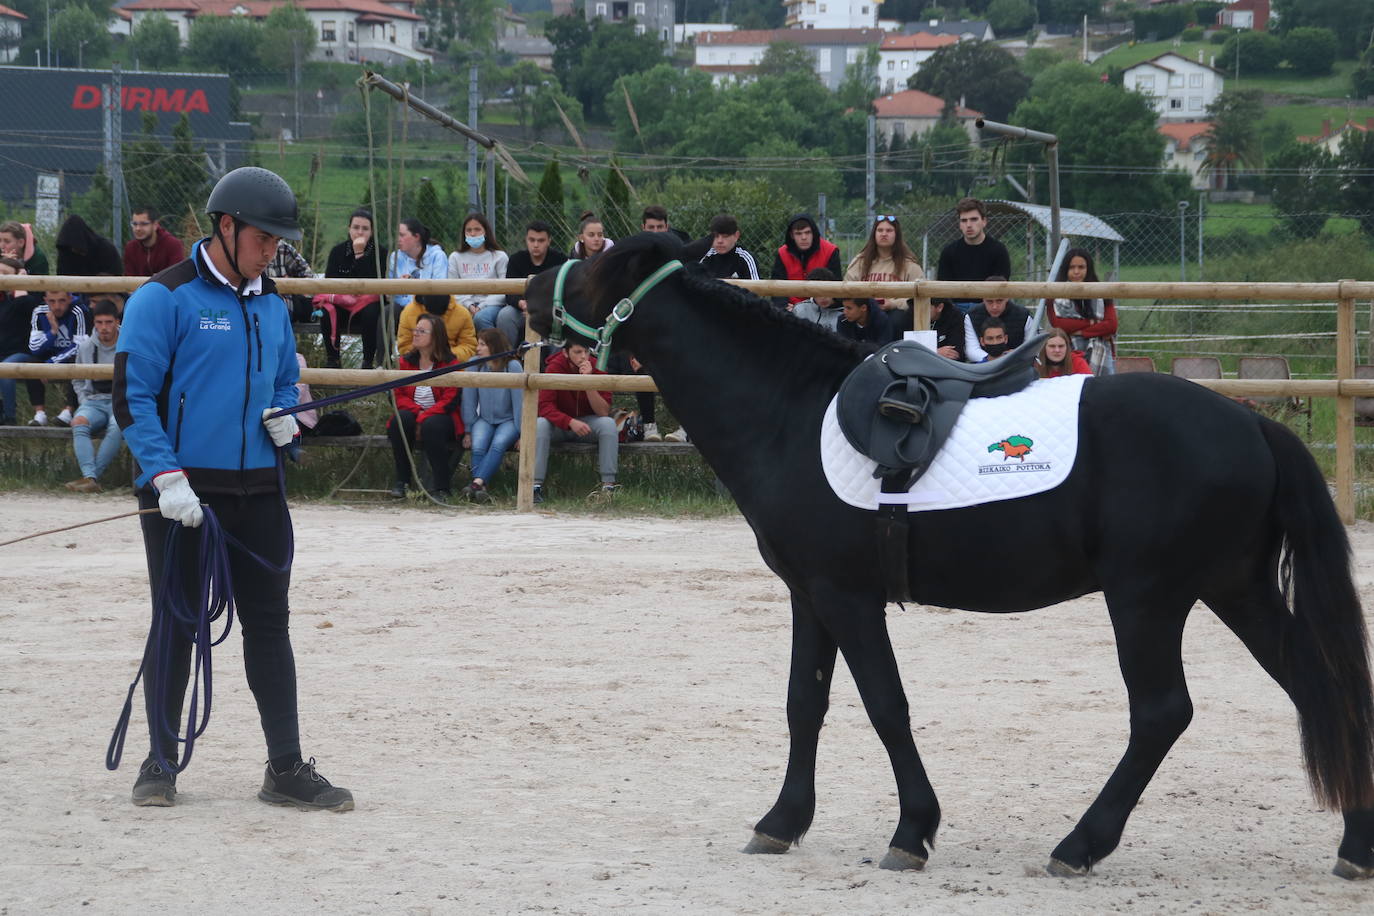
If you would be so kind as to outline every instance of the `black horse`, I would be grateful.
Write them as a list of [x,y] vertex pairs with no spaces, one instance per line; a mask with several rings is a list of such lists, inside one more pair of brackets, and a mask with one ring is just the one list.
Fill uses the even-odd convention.
[[[1194,383],[1166,376],[1130,374],[1087,381],[1080,400],[1078,456],[1065,483],[1043,494],[967,508],[911,514],[910,587],[921,603],[986,612],[1025,611],[1102,590],[1109,609],[1130,706],[1130,739],[1117,767],[1071,832],[1053,850],[1048,870],[1057,875],[1083,875],[1118,846],[1129,814],[1193,713],[1181,659],[1181,638],[1190,609],[1200,599],[1229,627],[1295,702],[1306,769],[1319,803],[1342,812],[1346,823],[1334,873],[1347,878],[1374,878],[1374,714],[1363,616],[1350,571],[1350,547],[1319,470],[1301,441],[1284,427]],[[790,588],[794,630],[787,707],[791,753],[778,801],[758,823],[746,851],[782,853],[804,836],[813,821],[816,752],[838,650],[842,653],[895,772],[901,813],[883,867],[923,868],[940,820],[940,808],[913,741],[907,703],[887,631],[883,578],[873,572],[874,514],[842,503],[826,484],[819,455],[821,416],[847,374],[870,352],[689,267],[670,275],[645,295],[613,338],[646,365],[672,409],[755,531],[762,559]],[[660,233],[632,237],[568,274],[563,293],[569,314],[594,327],[604,323],[612,305],[678,253],[675,242]],[[1007,527],[1044,533],[1001,558],[997,575],[968,575],[968,545]],[[533,328],[549,335],[555,279],[552,271],[531,281],[528,297]]]

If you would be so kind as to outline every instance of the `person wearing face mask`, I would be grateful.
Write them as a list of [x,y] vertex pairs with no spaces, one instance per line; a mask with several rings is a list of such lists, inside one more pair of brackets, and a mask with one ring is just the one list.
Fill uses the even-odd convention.
[[991,317],[984,322],[979,338],[981,350],[986,354],[980,362],[989,362],[1004,356],[1008,349],[1008,335],[1006,326],[999,318]]
[[[988,354],[981,344],[982,331],[985,323],[992,318],[996,318],[1004,325],[1008,341],[1008,349],[1016,348],[1034,333],[1034,316],[1025,308],[1005,298],[984,298],[981,304],[973,307],[964,318],[965,357],[968,362],[983,362]],[[993,275],[985,278],[987,282],[1007,282],[1006,277]]]
[[472,358],[476,351],[477,338],[472,317],[467,308],[459,303],[458,297],[444,294],[420,294],[402,311],[397,332],[398,351],[404,355],[414,348],[413,335],[417,322],[427,314],[439,317],[447,330],[449,347],[457,361],[462,362]]
[[[505,279],[509,258],[494,237],[494,232],[485,217],[477,213],[471,213],[464,220],[459,247],[448,257],[448,279],[472,280]],[[504,293],[462,293],[457,296],[458,302],[466,308],[476,321],[478,329],[494,326],[495,320],[505,302]]]

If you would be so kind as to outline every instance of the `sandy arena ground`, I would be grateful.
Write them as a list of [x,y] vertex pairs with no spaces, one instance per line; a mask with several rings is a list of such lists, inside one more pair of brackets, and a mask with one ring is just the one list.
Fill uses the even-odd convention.
[[[1331,877],[1341,820],[1314,807],[1301,770],[1292,707],[1205,608],[1191,617],[1184,650],[1197,714],[1135,812],[1121,848],[1085,880],[1054,880],[1042,871],[1050,851],[1097,792],[1126,744],[1126,707],[1104,604],[1095,596],[1031,614],[988,616],[915,607],[889,617],[922,753],[945,812],[938,847],[924,873],[888,873],[876,868],[897,818],[892,772],[847,674],[839,670],[820,753],[817,820],[803,845],[780,858],[738,852],[778,791],[785,762],[789,610],[783,586],[765,569],[743,521],[624,520],[308,506],[294,511],[298,544],[293,600],[304,744],[330,779],[355,791],[358,810],[341,815],[274,808],[255,801],[264,749],[234,636],[215,654],[214,716],[171,809],[135,809],[128,796],[147,737],[139,705],[122,769],[106,772],[103,753],[146,636],[148,599],[141,544],[133,518],[0,548],[0,767],[9,801],[0,824],[0,913],[601,913],[606,911],[744,913],[1350,913],[1374,911],[1374,887]],[[126,497],[71,498],[0,495],[0,539],[133,509]],[[1365,604],[1374,607],[1374,527],[1362,523],[1354,532]]]

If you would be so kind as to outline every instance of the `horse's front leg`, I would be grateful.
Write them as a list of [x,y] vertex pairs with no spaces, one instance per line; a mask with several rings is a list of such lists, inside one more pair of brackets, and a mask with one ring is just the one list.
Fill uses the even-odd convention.
[[774,807],[756,824],[754,836],[743,851],[751,853],[783,853],[802,838],[811,825],[815,808],[814,776],[819,735],[827,708],[837,650],[836,643],[821,624],[809,602],[794,591],[792,599],[793,615],[793,640],[787,706],[790,741],[789,759],[782,788]]
[[900,810],[899,822],[880,867],[893,870],[920,869],[924,867],[941,819],[939,804],[918,753],[911,730],[909,708],[886,626],[884,604],[881,599],[858,606],[851,594],[842,613],[831,627],[851,672],[871,722],[888,753],[897,784]]

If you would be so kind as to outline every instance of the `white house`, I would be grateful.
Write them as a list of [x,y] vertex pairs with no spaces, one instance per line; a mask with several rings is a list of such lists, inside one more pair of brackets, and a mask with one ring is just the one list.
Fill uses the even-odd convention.
[[879,29],[778,29],[774,30],[741,30],[729,32],[706,32],[698,35],[695,47],[695,67],[711,74],[714,82],[719,83],[732,79],[741,80],[750,78],[749,74],[762,57],[769,45],[775,42],[789,42],[799,44],[811,51],[815,58],[815,69],[823,84],[833,91],[841,84],[848,66],[857,62],[869,48],[879,46],[884,35]]
[[18,53],[18,46],[22,39],[22,31],[21,24],[29,19],[25,14],[0,4],[0,63],[8,63],[13,61]]
[[784,24],[789,28],[816,29],[840,29],[873,28],[877,26],[879,9],[882,0],[782,0],[782,4],[786,9]]
[[1334,127],[1330,119],[1324,119],[1322,123],[1322,131],[1319,135],[1301,136],[1296,138],[1298,142],[1312,144],[1321,146],[1334,156],[1339,154],[1343,143],[1347,136],[1374,131],[1374,117],[1368,117],[1363,125],[1348,119],[1344,124]]
[[921,64],[942,47],[956,44],[961,40],[955,35],[938,35],[922,32],[908,35],[886,34],[881,43],[878,75],[881,91],[888,94],[906,89],[908,79],[920,69]]
[[1125,88],[1150,96],[1159,119],[1163,121],[1194,121],[1203,117],[1207,109],[1223,90],[1224,78],[1221,72],[1199,61],[1192,61],[1174,52],[1167,52],[1150,60],[1144,61],[1124,70],[1123,83]]
[[[425,35],[425,20],[414,12],[414,0],[296,0],[295,4],[307,14],[316,28],[316,46],[311,59],[332,61],[398,63],[405,60],[426,61],[432,56],[421,48]],[[183,45],[188,41],[191,24],[197,16],[248,16],[262,21],[275,8],[286,5],[285,0],[135,0],[121,8],[132,15],[132,25],[136,29],[141,19],[156,12],[164,15],[176,25]]]
[[1219,188],[1224,184],[1224,175],[1216,174],[1211,181],[1201,170],[1207,153],[1207,134],[1213,125],[1209,121],[1175,121],[1159,125],[1158,132],[1165,138],[1164,165],[1188,172],[1191,187],[1196,190],[1205,190],[1213,186],[1214,180]]

